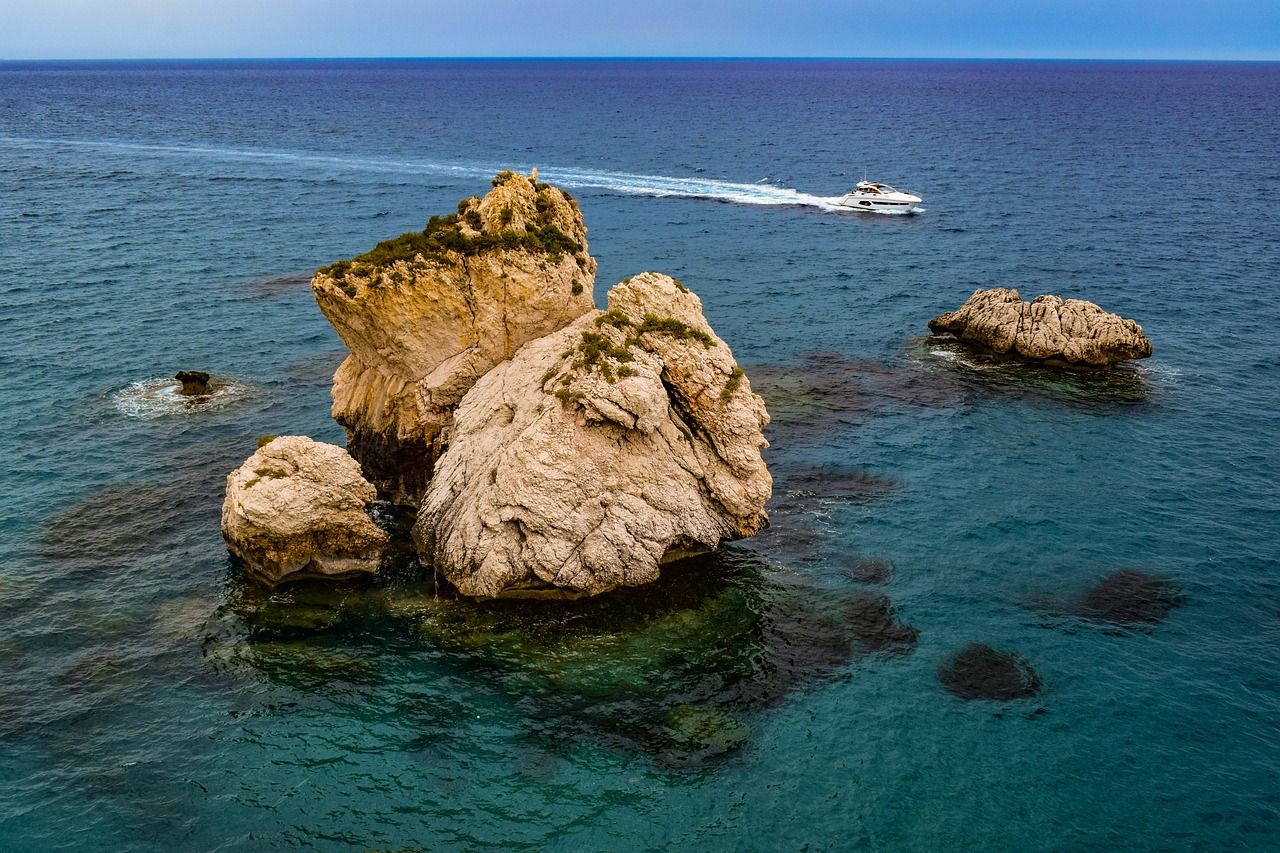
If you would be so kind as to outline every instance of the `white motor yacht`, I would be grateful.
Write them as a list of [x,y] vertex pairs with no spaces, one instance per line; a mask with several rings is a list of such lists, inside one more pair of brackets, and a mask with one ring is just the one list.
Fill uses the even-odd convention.
[[922,202],[922,198],[896,189],[885,184],[863,180],[858,183],[855,189],[839,199],[836,203],[852,209],[870,212],[904,214],[913,212]]

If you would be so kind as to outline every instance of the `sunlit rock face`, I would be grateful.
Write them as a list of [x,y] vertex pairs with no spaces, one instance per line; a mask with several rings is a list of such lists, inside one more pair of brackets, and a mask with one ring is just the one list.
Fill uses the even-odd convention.
[[1054,295],[1041,295],[1029,303],[1023,301],[1015,289],[979,289],[958,309],[935,318],[928,323],[933,334],[950,334],[962,341],[997,354],[1041,362],[1083,368],[1108,368],[1122,361],[1147,357],[1152,354],[1152,345],[1137,323],[1104,311],[1094,303],[1078,300],[1064,300]]
[[716,548],[721,541],[749,537],[768,524],[764,506],[771,493],[771,479],[760,455],[768,414],[728,347],[706,323],[699,298],[666,275],[646,273],[618,284],[608,293],[609,312],[590,312],[560,331],[533,342],[479,380],[457,408],[447,451],[440,457],[413,533],[420,553],[465,594],[479,597],[544,595],[573,597],[656,580],[661,562]]
[[365,507],[376,498],[376,489],[361,476],[360,467],[341,447],[316,442],[304,436],[279,436],[263,446],[228,476],[222,515],[222,530],[229,550],[241,560],[249,574],[269,584],[311,577],[342,578],[376,571],[388,536],[369,518]]
[[348,449],[385,500],[415,506],[423,498],[454,409],[476,380],[527,342],[553,332],[593,309],[592,293],[596,263],[587,252],[586,231],[576,202],[561,190],[512,172],[503,172],[485,198],[463,199],[456,214],[432,218],[424,230],[381,243],[368,253],[318,270],[311,284],[318,305],[351,352],[334,376],[332,415],[348,432]]

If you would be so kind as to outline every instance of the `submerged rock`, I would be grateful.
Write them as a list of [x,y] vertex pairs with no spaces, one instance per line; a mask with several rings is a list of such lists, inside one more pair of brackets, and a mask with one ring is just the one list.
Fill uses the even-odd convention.
[[723,711],[696,705],[680,705],[667,718],[667,732],[671,741],[666,746],[664,757],[668,765],[695,767],[730,753],[742,747],[749,739],[750,731],[748,726]]
[[317,303],[351,352],[334,376],[332,416],[347,430],[348,449],[384,499],[416,507],[424,495],[455,408],[479,377],[530,341],[555,331],[594,308],[592,296],[596,263],[587,252],[586,229],[576,202],[561,190],[506,171],[496,177],[487,197],[464,199],[455,215],[433,217],[424,230],[381,243],[369,252],[318,270],[311,284]]
[[771,478],[760,456],[768,414],[728,347],[707,325],[698,297],[665,275],[646,273],[616,285],[608,295],[609,312],[591,312],[560,331],[530,343],[477,381],[456,411],[447,451],[440,457],[413,531],[420,553],[467,596],[589,594],[655,581],[663,561],[715,549],[722,541],[749,537],[768,525],[764,507],[771,493]]
[[915,627],[900,621],[894,612],[889,598],[883,594],[860,592],[854,595],[847,610],[850,629],[865,652],[872,653],[907,653],[915,648],[919,632]]
[[1106,312],[1094,303],[1078,300],[1064,300],[1056,296],[1042,294],[1029,303],[1022,300],[1016,289],[978,289],[960,309],[935,317],[928,325],[933,334],[950,334],[962,341],[1004,356],[1080,368],[1108,368],[1124,360],[1149,357],[1153,350],[1149,340],[1136,322]]
[[853,563],[849,570],[850,577],[857,583],[871,585],[880,585],[888,583],[891,577],[891,570],[892,562],[876,558],[862,558]]
[[616,749],[646,752],[662,765],[686,769],[719,760],[745,745],[752,733],[752,714],[781,703],[792,691],[842,674],[866,653],[866,621],[852,618],[859,606],[848,591],[818,585],[805,576],[775,570],[748,554],[731,549],[691,559],[653,583],[570,602],[501,599],[488,601],[448,600],[427,589],[416,607],[402,601],[395,609],[407,619],[417,619],[420,635],[469,672],[496,672],[504,687],[518,698],[517,708],[551,736],[576,738],[584,731]]
[[163,553],[178,547],[189,530],[175,523],[174,507],[189,496],[189,483],[139,483],[121,487],[112,487],[92,493],[77,503],[51,516],[44,523],[38,552],[42,558],[63,561],[86,567],[124,568],[145,555]]
[[1135,569],[1121,569],[1104,578],[1086,592],[1078,611],[1079,616],[1129,627],[1135,627],[1157,623],[1165,619],[1173,609],[1183,602],[1183,597],[1180,586],[1170,579],[1153,575]]
[[281,436],[264,445],[227,477],[226,495],[222,511],[222,531],[229,550],[242,560],[250,574],[270,584],[307,577],[346,577],[375,571],[389,537],[367,515],[366,506],[376,498],[376,489],[361,476],[359,465],[341,448],[299,436]]
[[967,701],[981,699],[1005,701],[1035,697],[1041,689],[1041,680],[1032,667],[1017,653],[998,651],[985,644],[974,642],[954,654],[937,670],[937,677],[945,689],[954,696]]
[[211,393],[210,383],[211,374],[201,371],[178,371],[174,376],[181,384],[181,388],[176,393],[189,396],[200,396]]

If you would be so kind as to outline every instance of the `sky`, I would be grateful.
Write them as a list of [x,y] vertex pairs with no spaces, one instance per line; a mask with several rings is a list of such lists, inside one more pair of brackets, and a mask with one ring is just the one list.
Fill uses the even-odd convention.
[[1220,59],[1280,60],[1280,0],[771,0],[279,0],[0,0],[0,59],[612,56],[677,56]]

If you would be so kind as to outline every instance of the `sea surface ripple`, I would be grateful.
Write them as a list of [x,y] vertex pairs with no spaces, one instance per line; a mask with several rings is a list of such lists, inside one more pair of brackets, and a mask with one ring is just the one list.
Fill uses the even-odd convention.
[[[805,61],[319,62],[0,63],[0,407],[9,441],[0,476],[0,745],[0,849],[172,851],[299,849],[1273,850],[1280,846],[1280,503],[1280,303],[1273,292],[1280,277],[1280,65],[1240,63]],[[330,378],[345,353],[306,286],[312,270],[451,211],[499,168],[535,168],[579,197],[599,266],[596,300],[619,278],[652,268],[692,287],[772,411],[773,528],[661,587],[563,612],[488,609],[442,598],[429,572],[405,561],[369,587],[263,593],[242,582],[220,542],[219,514],[225,477],[267,433],[344,440],[328,413]],[[1156,354],[1127,372],[1096,378],[987,362],[927,337],[926,321],[992,285],[1090,300],[1143,324]],[[1035,700],[959,701],[935,677],[944,660],[973,641],[1018,652],[1044,681]],[[1173,580],[1182,598],[1162,622],[1119,625],[1081,617],[1078,602],[1094,582],[1125,567]],[[867,169],[873,178],[922,194],[925,211],[910,217],[863,216],[830,207]],[[223,396],[201,408],[176,398],[169,377],[178,369],[210,370],[225,383]]]

